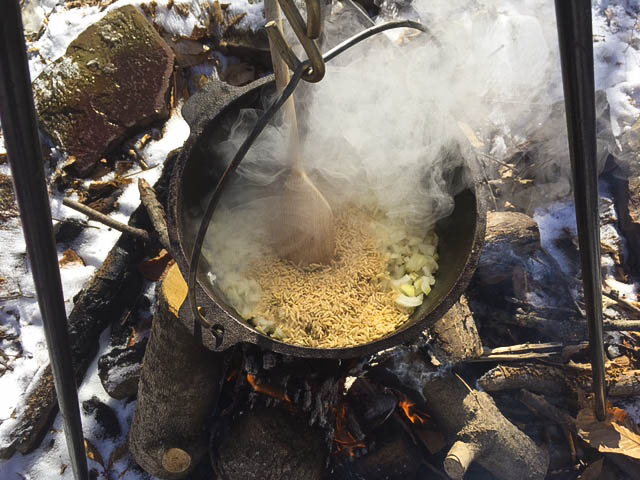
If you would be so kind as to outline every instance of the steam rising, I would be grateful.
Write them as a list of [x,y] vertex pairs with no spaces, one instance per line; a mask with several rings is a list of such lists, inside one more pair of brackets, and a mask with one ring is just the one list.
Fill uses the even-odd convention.
[[[335,209],[347,202],[376,206],[391,219],[425,231],[453,211],[453,198],[460,190],[480,181],[489,180],[508,150],[517,143],[536,135],[542,139],[533,155],[544,159],[536,184],[548,184],[553,195],[566,195],[570,190],[566,174],[569,168],[564,114],[554,115],[554,103],[563,100],[553,2],[538,0],[516,2],[472,0],[394,2],[383,0],[379,22],[395,18],[418,19],[430,29],[430,35],[406,29],[393,31],[359,44],[328,64],[325,78],[317,84],[301,84],[295,94],[305,170]],[[226,191],[213,221],[220,235],[229,235],[229,229],[219,228],[224,218],[253,223],[253,239],[247,249],[255,248],[255,238],[269,238],[268,227],[275,220],[273,199],[288,168],[286,128],[276,121],[265,129],[236,172],[236,183]],[[371,24],[369,19],[351,3],[334,2],[324,31],[323,52]],[[263,110],[243,110],[228,139],[216,147],[230,160]],[[212,235],[207,246],[209,259],[221,253]],[[264,98],[264,106],[274,99]]]
[[[519,2],[518,7],[508,2],[431,1],[418,0],[409,7],[382,8],[383,12],[398,12],[399,16],[417,17],[430,28],[431,36],[406,30],[356,46],[328,65],[326,77],[319,83],[300,87],[295,98],[301,126],[304,164],[310,176],[334,207],[346,202],[369,202],[378,204],[390,217],[427,228],[453,210],[453,195],[481,177],[460,123],[483,135],[496,128],[520,130],[523,136],[544,123],[554,100],[560,99],[559,76],[553,11],[546,2]],[[265,186],[274,184],[288,168],[286,128],[275,123],[266,128],[241,165],[238,174],[249,184]],[[325,31],[324,50],[353,34],[355,19],[360,19],[356,29],[366,28],[368,22],[349,4],[333,3],[331,20]],[[260,111],[244,110],[223,148],[230,158],[255,122]],[[556,156],[566,162],[566,137],[560,136]],[[462,165],[467,167],[465,175],[460,175]],[[534,14],[545,18],[540,22]]]

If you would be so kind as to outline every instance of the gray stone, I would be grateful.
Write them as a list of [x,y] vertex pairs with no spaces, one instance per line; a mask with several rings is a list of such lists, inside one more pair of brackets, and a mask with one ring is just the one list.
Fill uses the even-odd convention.
[[42,128],[68,153],[77,157],[70,171],[77,176],[87,176],[106,152],[138,129],[151,123],[168,118],[168,94],[175,56],[170,48],[141,13],[131,6],[125,6],[106,15],[103,19],[86,29],[70,44],[64,56],[54,62],[33,82],[36,103]]

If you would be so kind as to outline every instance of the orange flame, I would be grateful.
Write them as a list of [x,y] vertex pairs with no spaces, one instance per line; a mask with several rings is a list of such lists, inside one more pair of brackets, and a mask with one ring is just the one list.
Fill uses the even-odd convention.
[[359,448],[364,448],[367,446],[363,443],[358,441],[355,437],[349,430],[347,424],[347,403],[342,403],[338,408],[336,418],[336,426],[334,440],[336,444],[336,452],[346,451],[352,458],[356,455],[355,450]]
[[424,424],[427,422],[423,416],[429,418],[424,414],[419,414],[415,412],[412,412],[413,407],[415,407],[415,403],[410,400],[405,396],[403,396],[404,398],[399,402],[399,406],[403,411],[406,416],[412,423],[416,424]]
[[271,397],[291,403],[291,400],[287,394],[273,386],[260,384],[257,380],[255,376],[251,374],[247,374],[247,380],[249,384],[250,384],[254,391],[264,394]]
[[238,376],[239,371],[240,370],[236,369],[229,374],[227,378],[227,382],[229,382],[233,380]]

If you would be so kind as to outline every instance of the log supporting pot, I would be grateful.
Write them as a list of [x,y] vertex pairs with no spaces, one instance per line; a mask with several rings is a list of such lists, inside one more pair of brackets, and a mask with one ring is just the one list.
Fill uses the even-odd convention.
[[[352,347],[329,349],[302,347],[281,342],[260,333],[249,324],[224,300],[224,296],[207,282],[205,274],[207,267],[203,259],[199,265],[196,292],[196,300],[207,320],[221,327],[222,337],[203,327],[190,310],[186,301],[180,313],[180,321],[211,350],[223,351],[238,343],[249,342],[279,353],[308,358],[351,358],[363,356],[411,340],[430,327],[448,311],[464,291],[477,265],[484,238],[486,219],[486,207],[482,182],[474,182],[471,186],[456,195],[454,211],[451,215],[438,221],[436,228],[439,238],[439,270],[437,279],[432,291],[421,306],[416,309],[405,324],[391,334],[369,343]],[[231,127],[243,108],[259,108],[263,96],[274,90],[273,77],[265,77],[247,86],[238,88],[213,80],[204,88],[188,100],[183,108],[183,115],[191,129],[191,134],[174,168],[170,187],[168,211],[169,236],[173,255],[186,278],[195,235],[194,213],[201,209],[202,200],[212,191],[227,165],[215,146],[228,138]]]

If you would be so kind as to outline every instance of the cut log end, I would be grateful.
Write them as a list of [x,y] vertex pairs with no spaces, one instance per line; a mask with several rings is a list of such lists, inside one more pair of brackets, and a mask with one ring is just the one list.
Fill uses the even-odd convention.
[[169,311],[173,316],[178,317],[178,313],[188,294],[188,287],[177,265],[178,264],[173,264],[168,270],[162,282],[161,298],[166,302]]
[[174,263],[165,274],[156,301],[156,307],[151,330],[143,362],[138,391],[138,402],[129,436],[130,451],[139,466],[152,475],[168,480],[184,478],[200,461],[206,454],[208,442],[208,431],[203,426],[215,404],[224,368],[224,358],[205,349],[178,320],[177,314],[187,294],[187,286],[178,268]]
[[164,454],[162,458],[162,465],[164,469],[171,473],[182,473],[187,471],[191,465],[191,456],[185,451],[180,448],[169,448]]
[[460,441],[456,441],[448,453],[444,461],[444,469],[449,477],[455,480],[461,480],[464,476],[468,468],[475,458],[477,454],[478,450],[474,445]]

